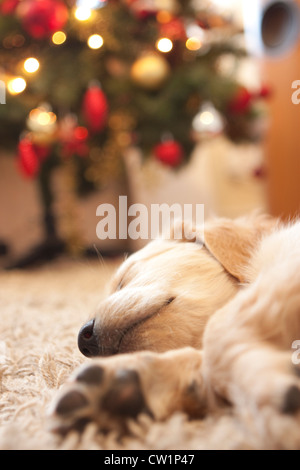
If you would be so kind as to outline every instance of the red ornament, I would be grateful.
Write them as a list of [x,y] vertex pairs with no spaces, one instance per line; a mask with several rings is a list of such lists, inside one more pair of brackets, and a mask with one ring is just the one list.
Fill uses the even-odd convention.
[[160,36],[162,37],[166,37],[172,40],[185,40],[187,39],[186,30],[184,25],[181,19],[177,18],[172,18],[169,22],[161,24],[160,27]]
[[149,18],[156,16],[156,10],[152,10],[142,9],[140,10],[135,12],[136,17],[140,20],[147,20]]
[[229,111],[234,114],[244,114],[249,110],[252,103],[253,96],[245,87],[241,86],[242,87],[239,87],[236,93],[233,97],[229,103]]
[[199,19],[197,22],[197,23],[201,28],[205,30],[209,30],[210,28],[210,26],[207,20],[207,19],[202,18],[204,19]]
[[154,147],[154,154],[157,159],[166,165],[173,167],[177,167],[182,162],[184,154],[183,148],[179,143],[174,140],[170,139],[159,144]]
[[107,99],[105,95],[100,86],[96,85],[92,85],[86,92],[84,96],[83,101],[82,110],[84,118],[90,130],[95,133],[101,131],[105,126],[107,121],[108,113],[108,104]]
[[68,10],[65,4],[60,0],[23,0],[20,4],[17,11],[24,29],[29,35],[36,39],[40,39],[47,38],[56,31],[62,29],[68,21]]
[[272,91],[271,87],[265,84],[264,83],[261,87],[260,92],[259,90],[258,97],[261,98],[268,98],[272,95]]
[[26,177],[32,178],[36,176],[40,169],[40,164],[49,157],[50,149],[48,146],[43,146],[34,144],[28,137],[24,137],[19,143],[18,148],[18,158],[17,163],[22,174]]
[[40,167],[40,163],[38,155],[31,140],[25,137],[19,142],[18,149],[18,158],[17,163],[22,174],[26,177],[32,178],[36,176],[39,171]]
[[263,165],[259,166],[261,167],[256,168],[253,172],[253,177],[259,179],[265,179],[267,176],[267,171],[265,166]]
[[0,10],[1,14],[6,15],[10,15],[14,14],[16,9],[20,2],[20,0],[4,0],[1,4],[0,6]]
[[89,134],[87,129],[85,127],[77,126],[72,131],[68,137],[62,143],[62,153],[63,157],[68,158],[75,154],[83,158],[88,156],[89,151],[89,147],[87,143],[88,138]]
[[138,19],[142,21],[154,16],[156,16],[157,12],[157,7],[153,4],[149,2],[142,0],[125,0],[126,4],[135,16]]

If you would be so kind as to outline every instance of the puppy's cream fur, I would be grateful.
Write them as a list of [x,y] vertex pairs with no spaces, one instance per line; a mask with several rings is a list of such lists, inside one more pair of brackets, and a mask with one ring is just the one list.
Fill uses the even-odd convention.
[[[246,269],[250,284],[240,292],[226,305],[216,313],[207,326],[204,339],[204,358],[203,373],[210,389],[233,402],[243,400],[248,405],[273,405],[282,410],[296,411],[300,406],[300,382],[296,375],[300,374],[292,363],[291,348],[292,342],[300,337],[300,222],[275,230],[261,241]],[[290,392],[294,399],[284,401],[284,396]],[[214,343],[218,337],[218,348]]]
[[247,267],[251,257],[261,238],[273,228],[276,222],[271,218],[263,216],[255,216],[234,221],[219,219],[207,223],[205,227],[205,237],[203,244],[185,240],[164,239],[153,241],[144,248],[131,256],[122,264],[111,284],[109,297],[98,307],[95,321],[94,332],[97,336],[102,356],[141,350],[150,350],[158,352],[189,346],[201,349],[203,333],[207,322],[211,315],[228,302],[241,289],[241,284],[247,282]]
[[[196,414],[206,409],[214,409],[221,399],[233,404],[256,406],[272,405],[281,411],[294,412],[300,407],[300,381],[291,360],[291,343],[300,337],[300,222],[284,226],[274,219],[263,216],[254,216],[231,221],[221,218],[206,224],[204,246],[200,247],[195,243],[186,241],[162,240],[150,244],[125,262],[114,279],[113,290],[120,283],[120,290],[109,297],[106,306],[111,304],[111,298],[116,295],[121,299],[120,317],[133,292],[133,307],[123,321],[135,324],[135,319],[143,320],[126,333],[121,344],[120,353],[146,349],[157,352],[191,346],[196,349],[181,349],[158,355],[151,355],[153,361],[145,360],[143,354],[130,356],[136,370],[141,370],[141,378],[145,393],[155,416],[162,417],[177,409],[186,410],[190,407]],[[163,372],[155,383],[162,393],[151,393],[150,383],[153,376],[153,362],[155,370]],[[105,320],[113,324],[119,319],[114,316],[114,309],[109,309],[104,312]],[[120,362],[129,361],[127,356],[111,359],[112,368]],[[176,299],[167,306],[163,302],[172,295]],[[190,385],[194,384],[194,393],[189,395]],[[174,396],[174,383],[180,383]],[[202,405],[195,410],[195,400]],[[161,407],[161,395],[165,398]]]
[[[132,407],[141,392],[147,408],[156,419],[162,419],[179,410],[198,418],[225,406],[252,411],[271,406],[280,415],[285,413],[297,418],[300,407],[300,371],[292,362],[291,345],[300,335],[300,221],[284,227],[270,217],[254,216],[233,221],[219,219],[206,224],[203,247],[192,241],[159,240],[151,243],[125,261],[112,281],[110,296],[100,305],[95,324],[103,354],[112,357],[95,359],[75,373],[73,379],[56,403],[54,415],[63,429],[70,428],[80,420],[92,420],[105,429],[117,429],[124,417],[114,413],[115,403],[110,411],[106,410],[106,397],[112,394],[119,405],[124,399]],[[122,389],[117,379],[134,370],[139,378]],[[269,426],[261,421],[260,414],[256,413],[258,424]],[[99,387],[93,382],[101,375]],[[84,405],[78,408],[78,397]],[[82,384],[82,376],[88,381]]]

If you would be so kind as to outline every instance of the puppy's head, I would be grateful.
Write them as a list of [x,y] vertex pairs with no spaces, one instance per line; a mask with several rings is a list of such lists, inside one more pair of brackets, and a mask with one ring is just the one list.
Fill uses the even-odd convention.
[[233,297],[242,283],[246,282],[245,269],[258,242],[263,234],[270,231],[274,222],[262,216],[233,221],[221,219],[206,223],[203,243],[199,243],[198,237],[176,240],[172,236],[168,239],[164,238],[149,243],[146,247],[132,255],[120,266],[111,283],[109,295],[99,306],[95,317],[80,329],[77,343],[82,353],[87,356],[104,356],[140,350],[150,350],[158,352],[189,346],[201,348],[204,329],[209,317]]

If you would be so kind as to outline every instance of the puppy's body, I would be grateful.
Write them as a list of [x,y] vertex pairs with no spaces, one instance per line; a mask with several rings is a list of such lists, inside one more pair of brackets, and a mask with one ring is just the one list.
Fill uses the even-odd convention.
[[[243,289],[210,320],[204,339],[204,356],[203,373],[210,389],[234,403],[237,399],[252,406],[273,405],[278,409],[290,413],[296,412],[300,407],[300,382],[297,376],[299,372],[292,362],[291,345],[300,335],[300,222],[276,229],[271,235],[263,238],[245,270],[249,277],[250,284]],[[215,348],[214,336],[218,338],[218,348]]]
[[[300,386],[299,373],[291,362],[291,343],[300,336],[300,222],[284,227],[271,219],[262,216],[234,221],[218,220],[206,225],[204,247],[192,242],[167,240],[153,242],[127,260],[118,271],[112,283],[110,296],[102,303],[92,324],[92,335],[87,335],[86,342],[96,343],[98,355],[134,352],[104,359],[95,359],[92,366],[83,366],[56,402],[55,416],[67,429],[84,416],[95,421],[104,429],[109,420],[115,426],[129,416],[134,417],[141,412],[149,412],[159,420],[179,409],[194,417],[202,416],[224,403],[236,407],[242,403],[256,407],[272,405],[280,412],[294,414],[300,407]],[[101,380],[91,393],[91,368],[101,373]],[[113,397],[113,404],[108,405],[107,397]],[[61,402],[68,403],[65,410]]]

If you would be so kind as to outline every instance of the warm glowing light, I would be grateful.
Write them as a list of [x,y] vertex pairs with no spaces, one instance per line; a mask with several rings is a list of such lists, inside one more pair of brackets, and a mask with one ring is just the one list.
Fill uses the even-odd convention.
[[66,40],[67,36],[66,35],[63,31],[58,31],[54,33],[52,37],[52,41],[55,45],[59,45],[63,44]]
[[191,51],[195,51],[199,50],[202,46],[202,43],[200,39],[196,37],[191,37],[187,39],[186,44],[187,49]]
[[24,63],[24,70],[29,73],[34,73],[38,70],[40,66],[39,61],[35,58],[31,58],[33,57],[26,59]]
[[156,48],[161,52],[166,53],[171,51],[173,47],[173,45],[172,41],[168,38],[162,38],[158,40],[156,44]]
[[49,124],[51,120],[49,113],[45,112],[41,112],[38,116],[37,119],[37,121],[40,125],[44,126]]
[[80,21],[87,21],[91,16],[92,12],[90,8],[82,6],[79,6],[75,11],[75,18]]
[[193,118],[192,126],[195,131],[200,134],[204,133],[213,134],[218,134],[224,130],[224,124],[223,119],[221,115],[217,109],[210,103],[205,103],[200,109],[197,115]]
[[173,18],[171,13],[165,10],[161,10],[157,13],[156,17],[157,21],[162,24],[169,23],[172,19]]
[[88,46],[92,49],[98,49],[102,47],[104,41],[103,40],[102,36],[101,36],[97,34],[93,34],[95,35],[91,35],[88,39]]
[[56,115],[52,112],[48,112],[42,108],[38,108],[34,109],[30,112],[29,117],[33,122],[35,122],[41,126],[46,126],[50,124],[54,124],[55,123],[57,119]]
[[208,111],[205,111],[201,113],[200,118],[201,122],[206,125],[209,125],[213,123],[214,121],[214,116],[212,112]]
[[24,91],[26,87],[26,82],[23,78],[19,77],[17,77],[8,81],[7,87],[9,92],[9,93],[13,95],[18,94]]

